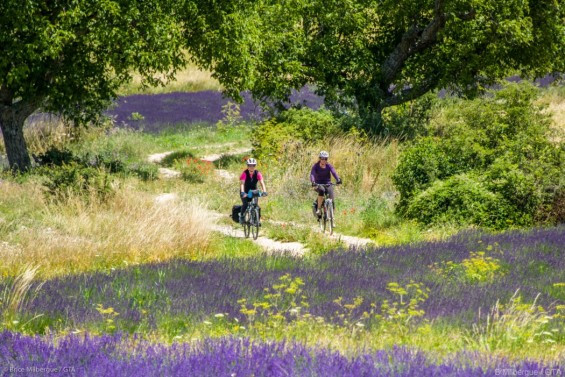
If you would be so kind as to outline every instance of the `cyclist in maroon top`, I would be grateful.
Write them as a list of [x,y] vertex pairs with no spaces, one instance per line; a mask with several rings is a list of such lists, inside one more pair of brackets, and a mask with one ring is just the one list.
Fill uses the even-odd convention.
[[323,184],[330,184],[332,174],[335,179],[337,184],[341,184],[342,182],[334,167],[328,163],[329,153],[326,151],[321,151],[319,155],[319,161],[312,166],[310,177],[310,180],[314,189],[318,193],[317,204],[317,209],[316,213],[319,217],[321,214],[321,209],[324,197],[326,190],[330,198],[334,202],[334,193],[333,186],[317,186]]
[[261,173],[256,169],[257,162],[254,158],[250,158],[246,161],[247,169],[243,171],[240,177],[240,196],[242,201],[242,205],[240,213],[240,223],[242,223],[242,214],[244,214],[247,208],[248,204],[252,199],[247,196],[250,190],[257,190],[257,183],[260,183],[262,188],[263,193],[266,195],[266,187]]

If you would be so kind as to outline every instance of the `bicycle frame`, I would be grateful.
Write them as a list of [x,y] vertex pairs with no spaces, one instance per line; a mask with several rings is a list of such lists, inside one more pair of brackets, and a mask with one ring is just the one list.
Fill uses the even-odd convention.
[[258,198],[265,195],[261,191],[257,190],[250,191],[252,196],[252,200],[248,204],[245,213],[242,214],[243,218],[243,222],[244,234],[247,239],[252,232],[253,239],[257,239],[259,231],[260,223],[260,215],[259,211]]
[[[321,217],[318,218],[322,232],[324,232],[328,224],[329,226],[329,231],[330,235],[333,234],[334,222],[334,204],[333,200],[329,196],[329,192],[326,190],[324,190],[324,199],[323,204],[321,209],[322,213]],[[327,184],[318,184],[317,187],[325,187],[336,186],[332,183]]]

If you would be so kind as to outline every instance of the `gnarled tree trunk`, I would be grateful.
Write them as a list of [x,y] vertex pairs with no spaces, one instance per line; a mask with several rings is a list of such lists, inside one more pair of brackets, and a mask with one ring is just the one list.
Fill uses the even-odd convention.
[[11,170],[22,171],[28,170],[31,166],[31,162],[24,137],[23,130],[24,123],[26,119],[34,110],[31,105],[27,105],[19,104],[8,106],[0,106],[0,125]]

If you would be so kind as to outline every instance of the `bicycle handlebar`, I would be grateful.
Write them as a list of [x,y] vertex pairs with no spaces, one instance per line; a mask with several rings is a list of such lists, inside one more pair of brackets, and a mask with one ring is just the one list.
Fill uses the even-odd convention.
[[322,184],[315,183],[316,186],[325,186],[323,187],[330,186],[336,186],[340,184],[333,183],[331,182],[332,183]]

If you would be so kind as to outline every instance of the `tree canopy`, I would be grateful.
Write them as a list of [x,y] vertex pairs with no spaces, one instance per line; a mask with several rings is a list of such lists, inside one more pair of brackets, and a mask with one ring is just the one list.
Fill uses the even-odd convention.
[[177,22],[176,1],[162,0],[135,1],[125,0],[31,0],[27,1],[5,0],[0,3],[0,123],[11,168],[25,170],[31,165],[23,135],[23,123],[28,116],[38,109],[59,114],[79,124],[95,119],[107,106],[121,84],[130,78],[132,71],[138,71],[148,83],[157,83],[156,72],[167,72],[171,75],[183,61],[181,46],[182,26]]
[[381,111],[385,108],[412,100],[434,89],[445,88],[461,95],[472,96],[501,79],[517,73],[525,77],[532,78],[564,70],[565,45],[564,6],[555,0],[297,0],[260,1],[247,9],[245,25],[238,19],[227,19],[221,28],[196,29],[206,48],[198,50],[201,61],[216,72],[217,77],[229,88],[233,87],[250,89],[257,98],[286,99],[293,89],[312,83],[320,95],[324,95],[328,104],[353,108],[361,115],[370,129],[378,132]]

